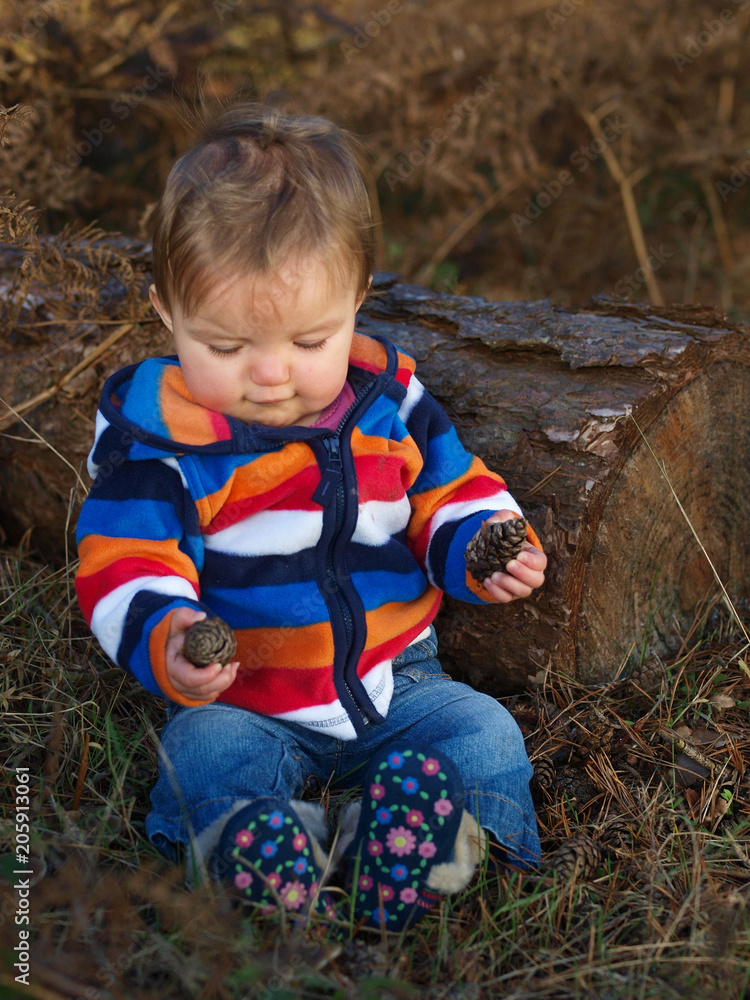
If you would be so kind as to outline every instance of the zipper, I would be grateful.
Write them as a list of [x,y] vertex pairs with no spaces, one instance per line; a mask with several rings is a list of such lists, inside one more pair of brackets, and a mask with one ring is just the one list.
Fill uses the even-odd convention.
[[[340,442],[337,435],[322,438],[327,454],[325,467],[322,471],[321,480],[312,498],[325,507],[333,506],[334,511],[333,528],[326,551],[326,590],[336,601],[344,625],[345,643],[344,668],[352,647],[354,628],[351,610],[339,583],[336,577],[333,554],[336,541],[343,525],[345,506],[345,494]],[[363,725],[368,725],[370,720],[358,703],[346,679],[345,668],[341,670],[341,680],[352,705],[356,706]]]
[[312,498],[314,500],[326,508],[332,501],[336,501],[335,531],[337,535],[343,519],[343,509],[339,510],[339,487],[343,491],[343,477],[340,444],[338,436],[322,438],[327,454],[326,463],[321,476],[321,480]]
[[[324,567],[316,561],[316,579],[329,613],[334,642],[334,684],[357,733],[370,724],[382,723],[384,719],[375,707],[356,671],[356,665],[350,662],[355,647],[356,633],[354,613],[360,608],[363,616],[365,612],[358,594],[350,582],[351,597],[347,597],[346,588],[336,577],[334,557],[347,516],[347,500],[344,476],[344,458],[349,464],[353,461],[350,451],[342,454],[341,436],[345,433],[345,427],[376,385],[382,382],[382,378],[375,378],[357,389],[354,399],[341,420],[336,432],[296,428],[260,433],[252,426],[243,425],[243,446],[264,451],[285,444],[287,440],[304,440],[314,452],[321,472],[321,479],[311,498],[323,507],[323,534],[326,546]],[[372,338],[387,345],[388,366],[381,374],[394,378],[395,351],[381,337]],[[337,648],[344,650],[338,662],[340,666],[337,674]]]
[[[338,599],[345,627],[347,655],[351,647],[353,638],[354,628],[351,610],[340,587],[336,578],[333,555],[336,540],[343,525],[345,505],[345,491],[339,439],[335,437],[325,440],[335,478],[335,510],[334,533],[327,555],[327,576],[333,591]],[[347,691],[352,694],[347,684]]]
[[[325,457],[321,472],[321,480],[312,498],[326,509],[333,508],[333,515],[324,516],[324,524],[332,522],[332,529],[327,536],[326,562],[324,599],[329,608],[333,628],[335,611],[344,633],[344,651],[338,676],[334,671],[334,681],[341,684],[350,704],[344,706],[351,718],[356,730],[373,723],[383,722],[383,718],[372,703],[356,672],[352,673],[350,659],[355,643],[355,626],[352,608],[346,593],[346,587],[337,579],[334,561],[334,552],[345,524],[347,499],[344,477],[344,456],[342,452],[341,434],[348,420],[360,406],[372,388],[372,382],[359,391],[339,424],[338,431],[319,438],[325,448]],[[336,664],[335,640],[337,631],[334,627],[334,668]]]

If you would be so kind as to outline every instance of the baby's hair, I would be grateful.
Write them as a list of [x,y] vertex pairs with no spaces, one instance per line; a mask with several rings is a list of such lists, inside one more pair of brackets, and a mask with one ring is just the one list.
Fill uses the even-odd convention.
[[337,275],[356,282],[358,295],[366,293],[374,263],[375,244],[370,203],[359,164],[363,156],[360,145],[349,132],[320,117],[289,115],[258,103],[233,104],[201,125],[197,143],[179,158],[169,174],[162,196],[152,215],[153,275],[158,296],[169,313],[177,300],[184,315],[191,315],[207,295],[218,274],[226,276],[246,272],[275,275],[293,256],[310,254],[333,267]]

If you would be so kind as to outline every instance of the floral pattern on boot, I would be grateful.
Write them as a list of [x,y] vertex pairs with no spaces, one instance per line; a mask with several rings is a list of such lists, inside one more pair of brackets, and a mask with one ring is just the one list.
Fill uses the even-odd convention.
[[463,784],[455,764],[445,755],[428,746],[406,744],[390,748],[373,761],[364,780],[361,812],[356,834],[348,853],[348,886],[353,896],[355,918],[365,918],[366,924],[397,931],[416,922],[439,901],[440,895],[426,888],[427,877],[433,865],[451,860],[457,832],[461,822],[464,800]]
[[245,902],[254,905],[264,915],[274,913],[280,905],[291,915],[307,914],[313,910],[331,917],[335,916],[335,905],[328,894],[320,891],[321,872],[313,856],[310,836],[292,807],[278,799],[265,797],[256,799],[233,815],[223,827],[212,861],[212,873],[234,888]]

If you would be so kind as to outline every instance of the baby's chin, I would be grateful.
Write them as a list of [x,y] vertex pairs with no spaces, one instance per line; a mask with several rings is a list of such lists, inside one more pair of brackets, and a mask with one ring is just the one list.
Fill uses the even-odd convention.
[[322,409],[308,414],[303,408],[295,408],[291,410],[282,405],[278,406],[259,407],[255,406],[245,408],[231,415],[236,416],[245,423],[258,425],[275,429],[296,426],[310,426],[316,422],[321,415]]

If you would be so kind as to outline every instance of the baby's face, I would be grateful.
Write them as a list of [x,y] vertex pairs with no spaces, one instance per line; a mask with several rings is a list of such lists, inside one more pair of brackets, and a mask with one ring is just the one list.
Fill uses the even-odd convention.
[[176,303],[171,315],[166,312],[152,287],[151,301],[172,333],[186,386],[195,400],[207,408],[244,421],[274,427],[312,424],[341,391],[346,379],[356,313],[364,296],[358,296],[353,280],[339,281],[322,261],[308,259],[289,262],[278,277],[258,274],[217,275],[214,290],[190,317],[184,316]]

